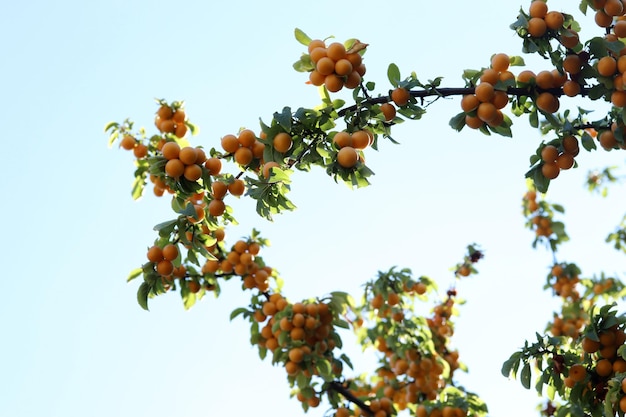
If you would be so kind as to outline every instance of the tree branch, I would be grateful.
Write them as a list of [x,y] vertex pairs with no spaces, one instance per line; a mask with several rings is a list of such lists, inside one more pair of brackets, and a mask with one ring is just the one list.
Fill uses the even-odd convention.
[[329,389],[333,390],[337,392],[343,396],[349,401],[355,404],[363,411],[370,416],[374,416],[374,412],[362,401],[355,396],[344,386],[337,381],[333,381],[329,383]]
[[[418,90],[410,90],[410,95],[416,98],[435,97],[446,97],[450,96],[475,94],[475,87],[466,87],[456,88],[434,88]],[[562,88],[542,89],[538,87],[509,87],[506,91],[507,95],[511,95],[519,97],[526,96],[531,96],[535,92],[549,92],[558,97],[564,94]],[[366,99],[364,102],[370,104],[381,104],[391,102],[390,96],[383,96],[379,97]],[[337,113],[341,117],[347,113],[356,110],[362,106],[362,102],[342,109]],[[590,88],[581,88],[579,95],[583,96],[587,96]]]

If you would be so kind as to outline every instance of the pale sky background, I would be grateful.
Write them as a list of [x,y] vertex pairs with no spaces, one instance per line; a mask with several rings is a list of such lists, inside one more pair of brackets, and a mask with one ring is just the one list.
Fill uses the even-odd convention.
[[[305,49],[292,36],[297,26],[313,37],[359,38],[370,45],[365,56],[368,80],[377,81],[377,92],[387,92],[386,67],[394,61],[405,75],[414,70],[423,81],[444,75],[443,87],[459,87],[463,69],[487,66],[492,53],[521,54],[521,41],[507,26],[516,19],[520,2],[415,1],[361,2],[236,1],[63,1],[7,3],[0,18],[3,64],[0,70],[0,114],[4,144],[0,173],[7,187],[0,212],[4,222],[2,290],[0,297],[0,417],[259,416],[303,416],[299,403],[290,397],[285,371],[261,360],[249,344],[248,322],[227,319],[234,308],[247,305],[247,296],[233,280],[218,301],[209,296],[188,312],[174,293],[151,301],[151,312],[144,312],[134,300],[138,282],[125,283],[128,272],[144,262],[146,249],[154,239],[153,225],[174,217],[167,200],[148,195],[137,203],[130,198],[133,168],[131,153],[107,148],[103,125],[129,117],[151,129],[155,98],[186,101],[189,118],[201,128],[192,144],[218,147],[220,137],[246,126],[258,131],[259,117],[267,121],[282,106],[313,107],[320,102],[315,88],[290,67]],[[278,217],[272,225],[256,216],[251,201],[231,201],[241,227],[227,231],[231,241],[257,227],[273,244],[261,254],[285,278],[284,294],[293,301],[341,289],[358,295],[363,283],[394,264],[434,278],[444,291],[453,281],[449,268],[461,259],[468,243],[480,243],[487,257],[477,266],[481,274],[458,284],[459,295],[468,300],[458,319],[454,341],[471,372],[458,380],[488,403],[492,417],[536,416],[537,395],[500,375],[501,363],[547,322],[558,304],[542,288],[551,258],[546,250],[531,250],[532,237],[520,213],[529,158],[543,138],[522,119],[514,118],[513,139],[451,130],[447,121],[461,110],[458,97],[435,103],[421,121],[407,122],[393,133],[401,145],[380,141],[380,152],[366,150],[368,166],[376,173],[369,188],[354,191],[334,182],[320,169],[294,177],[291,196],[298,210]],[[586,193],[583,183],[587,170],[624,162],[624,152],[580,152],[578,169],[564,173],[551,184],[549,198],[566,206],[565,222],[572,241],[563,246],[558,260],[578,263],[586,277],[604,272],[624,275],[624,257],[603,242],[623,216],[623,186],[606,199]],[[595,35],[592,19],[579,16],[578,2],[550,1],[548,7],[577,15],[589,34]],[[344,338],[358,372],[366,372],[372,363]],[[529,69],[550,69],[549,62],[526,56]],[[603,109],[599,104],[565,99],[561,105]],[[307,415],[320,417],[327,409],[324,404]]]

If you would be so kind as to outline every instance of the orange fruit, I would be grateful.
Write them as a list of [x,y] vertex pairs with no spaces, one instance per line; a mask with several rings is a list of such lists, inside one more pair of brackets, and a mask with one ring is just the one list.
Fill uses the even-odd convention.
[[550,180],[554,179],[559,176],[560,170],[556,162],[545,162],[541,167],[541,169],[543,176]]
[[144,157],[147,155],[148,151],[148,147],[145,145],[141,143],[137,143],[135,147],[133,149],[133,153],[135,157],[139,159]]
[[246,147],[240,147],[240,148],[236,150],[233,156],[236,163],[242,166],[246,166],[252,162],[254,158],[253,152],[250,148]]
[[537,86],[543,89],[548,89],[556,87],[554,76],[553,72],[546,70],[544,70],[537,73],[535,80]]
[[554,113],[558,111],[560,105],[557,97],[552,94],[548,92],[540,93],[536,99],[536,104],[539,109],[547,113]]
[[480,102],[476,96],[472,94],[468,94],[470,95],[464,95],[462,99],[461,100],[461,107],[464,112],[468,113],[476,109],[480,103]]
[[254,144],[252,148],[253,156],[257,159],[261,159],[263,156],[264,151],[265,147],[265,144],[257,140]]
[[226,194],[228,189],[227,184],[221,181],[214,181],[211,185],[212,194],[214,198],[214,199],[218,199],[220,200],[224,198]]
[[541,157],[544,162],[552,162],[556,161],[557,158],[559,153],[557,148],[555,146],[551,145],[547,145],[542,149],[541,153]]
[[604,12],[608,15],[613,17],[620,16],[621,16],[624,11],[624,5],[621,0],[606,0],[605,4],[603,8]]
[[626,20],[618,20],[614,25],[613,29],[613,33],[619,38],[623,38],[626,37]]
[[343,87],[344,86],[344,82],[343,78],[335,74],[330,74],[325,77],[324,83],[329,92],[336,92],[340,91]]
[[515,76],[512,72],[507,70],[508,71],[504,71],[499,74],[499,80],[504,82],[510,80],[515,80],[516,77]]
[[489,83],[493,85],[494,85],[498,82],[499,78],[499,71],[496,70],[492,68],[488,68],[483,71],[479,79],[481,83]]
[[195,148],[193,147],[188,146],[181,149],[179,153],[178,159],[180,159],[185,165],[189,165],[194,164],[197,158],[197,152]]
[[380,108],[380,109],[384,116],[387,122],[391,121],[395,118],[396,114],[396,110],[394,106],[390,103],[383,103]]
[[548,7],[545,1],[539,0],[533,0],[529,8],[529,14],[531,17],[538,18],[542,18],[546,15],[548,11]]
[[186,275],[186,269],[184,265],[180,265],[180,266],[174,268],[172,275],[177,278],[184,278]]
[[578,33],[570,29],[566,29],[559,37],[559,42],[565,47],[570,49],[575,47],[579,42],[579,37]]
[[187,281],[187,286],[190,292],[192,293],[196,293],[200,291],[201,287],[200,283],[196,281],[192,280],[191,281]]
[[613,17],[605,13],[604,10],[598,10],[595,12],[594,19],[595,22],[599,27],[608,28],[611,26],[613,21]]
[[582,381],[585,377],[587,373],[586,369],[583,365],[579,364],[575,364],[570,367],[569,372],[569,377],[573,379],[576,382]]
[[553,30],[557,30],[563,27],[564,21],[564,17],[562,13],[557,11],[549,11],[544,18],[547,28]]
[[325,43],[324,41],[319,39],[314,39],[316,40],[311,40],[307,48],[308,48],[308,52],[311,53],[312,50],[318,47],[325,48]]
[[184,137],[188,130],[188,128],[186,124],[182,123],[179,123],[175,125],[175,129],[173,133],[174,133],[176,137],[180,138]]
[[163,247],[162,252],[163,257],[165,260],[172,261],[176,259],[178,257],[179,253],[177,246],[173,244],[168,244]]
[[199,180],[202,176],[202,170],[201,166],[196,164],[185,166],[183,175],[187,180],[191,181],[195,181]]
[[613,76],[616,72],[617,68],[617,61],[612,56],[606,56],[599,59],[597,63],[597,70],[600,75],[604,76],[609,77]]
[[243,195],[245,191],[245,183],[243,180],[239,179],[235,179],[233,182],[228,185],[228,190],[232,195],[239,196]]
[[[532,17],[528,22],[528,27],[527,29],[529,34],[533,37],[537,38],[541,37],[545,34],[547,30],[547,26],[543,18],[536,17]],[[535,1],[541,1],[537,0]]]
[[380,309],[384,304],[384,299],[382,295],[383,294],[377,294],[372,298],[371,303],[370,302],[372,308],[376,309]]
[[506,54],[502,53],[498,53],[498,54],[493,55],[491,59],[491,66],[494,70],[499,72],[504,71],[508,69],[510,63],[509,56]]
[[344,86],[349,89],[353,89],[359,86],[361,82],[361,75],[357,72],[359,71],[352,71],[347,77],[344,83]]
[[349,74],[353,71],[353,66],[351,62],[347,59],[343,58],[335,62],[334,71],[337,75],[341,76],[345,76]]
[[326,76],[334,73],[335,69],[335,63],[331,58],[327,57],[322,57],[317,63],[315,68],[321,75]]
[[359,158],[357,151],[352,147],[349,146],[342,148],[338,151],[336,159],[339,165],[345,168],[350,168],[354,167],[357,163]]
[[578,82],[571,80],[569,80],[564,83],[563,87],[563,91],[566,96],[570,97],[574,97],[580,94],[581,88],[580,84]]
[[166,142],[163,146],[161,150],[162,153],[164,157],[168,160],[177,159],[179,155],[180,151],[180,146],[175,142]]
[[302,362],[304,358],[304,352],[301,348],[297,347],[295,347],[290,350],[288,354],[289,359],[293,362],[298,363]]
[[132,150],[137,145],[137,141],[133,136],[129,135],[125,135],[120,142],[120,146],[124,149],[127,150]]
[[387,301],[390,306],[394,306],[400,303],[400,298],[398,294],[394,292],[388,294]]
[[401,107],[402,106],[406,105],[409,101],[410,97],[410,92],[404,88],[398,87],[391,92],[391,99],[396,105]]
[[325,80],[325,76],[321,74],[316,70],[312,70],[309,75],[309,79],[312,85],[316,86],[320,86],[324,84]]
[[572,168],[574,164],[574,156],[568,153],[561,153],[563,154],[559,155],[556,161],[557,164],[561,170],[566,170]]
[[284,153],[291,149],[293,142],[291,135],[285,132],[280,132],[274,137],[273,142],[273,146],[275,150],[281,153]]
[[166,105],[161,105],[156,114],[160,118],[164,120],[171,119],[173,115],[173,111],[172,108]]
[[349,53],[346,55],[346,59],[350,61],[354,69],[355,69],[361,65],[362,65],[362,56],[358,53],[357,53],[351,52],[353,53]]
[[579,150],[579,147],[577,138],[573,136],[567,136],[563,138],[562,143],[563,148],[565,153],[566,152],[571,154],[574,156],[576,156]]
[[536,79],[536,75],[533,71],[529,70],[522,70],[517,76],[517,82],[521,84],[526,84],[531,82]]
[[231,134],[229,134],[222,137],[221,141],[221,145],[224,150],[228,153],[234,153],[240,146],[240,144],[237,137]]
[[337,132],[333,137],[333,143],[340,149],[352,145],[352,136],[347,132],[343,131],[341,132]]
[[179,159],[172,159],[167,162],[165,166],[165,171],[167,175],[175,179],[178,178],[184,174],[185,166]]
[[473,129],[477,129],[483,126],[484,122],[479,118],[474,116],[466,115],[465,120],[466,125]]
[[171,120],[161,120],[158,127],[161,132],[166,133],[174,133],[176,129],[176,124],[174,121],[170,119]]
[[201,205],[195,204],[194,206],[195,214],[195,218],[193,217],[188,217],[188,220],[193,223],[199,222],[201,221],[205,218],[205,214],[204,207]]
[[221,171],[222,164],[220,159],[215,157],[211,157],[206,160],[204,164],[206,169],[209,171],[209,174],[214,176],[218,175]]
[[482,102],[478,107],[477,111],[477,115],[479,119],[483,121],[488,123],[494,120],[497,114],[497,110],[494,104],[490,102]]
[[367,132],[362,130],[360,130],[352,133],[351,137],[352,139],[352,145],[350,145],[356,149],[364,149],[368,146],[370,142],[370,138]]
[[310,52],[310,56],[313,63],[317,63],[321,58],[327,57],[327,52],[325,47],[314,47]]
[[207,157],[205,151],[204,152],[203,148],[198,147],[194,149],[196,149],[196,153],[197,157],[196,156],[195,164],[203,164],[207,159]]
[[221,200],[214,199],[209,203],[208,208],[209,214],[214,217],[218,217],[225,213],[225,203]]
[[563,63],[563,68],[567,73],[572,74],[577,74],[581,71],[582,62],[579,55],[575,54],[569,54],[564,58]]
[[256,140],[256,137],[253,131],[249,129],[244,129],[239,132],[237,140],[242,147],[246,147],[251,148],[254,144]]
[[157,273],[158,273],[162,276],[167,276],[171,275],[174,269],[174,267],[171,261],[167,260],[162,260],[157,263],[156,268]]
[[619,107],[626,107],[626,92],[624,91],[613,91],[611,95],[611,102],[614,106]]
[[494,92],[494,96],[491,101],[497,109],[503,109],[507,105],[509,101],[509,97],[505,91],[497,90]]
[[613,133],[609,130],[606,130],[599,134],[598,139],[600,143],[601,146],[606,150],[610,150],[617,146],[617,141]]
[[264,178],[269,179],[271,174],[271,168],[278,167],[279,169],[280,165],[280,164],[274,161],[271,161],[264,164],[263,167],[262,173]]
[[164,259],[162,249],[159,247],[155,245],[155,246],[150,247],[147,253],[147,257],[150,262],[156,263]]
[[598,375],[602,377],[605,377],[611,375],[612,371],[612,364],[610,360],[606,359],[601,359],[596,362],[595,366],[595,370]]
[[494,88],[492,84],[486,82],[482,82],[475,87],[475,94],[478,100],[482,103],[489,102],[493,97],[495,92]]
[[342,43],[336,42],[329,44],[327,48],[327,56],[335,62],[336,62],[346,57],[346,51],[345,47]]
[[615,373],[621,373],[626,372],[626,361],[622,358],[616,358],[612,365],[614,374]]
[[177,109],[173,114],[171,118],[177,123],[182,123],[185,121],[186,117],[185,111],[181,109]]

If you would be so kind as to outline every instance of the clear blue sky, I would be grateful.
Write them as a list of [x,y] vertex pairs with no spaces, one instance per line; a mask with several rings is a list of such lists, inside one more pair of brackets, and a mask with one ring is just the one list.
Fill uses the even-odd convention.
[[[315,88],[304,83],[307,76],[291,70],[304,48],[292,38],[295,26],[315,37],[358,38],[370,44],[365,59],[368,80],[376,81],[379,92],[387,91],[386,67],[394,61],[405,75],[414,69],[422,81],[444,75],[444,86],[461,86],[461,70],[486,66],[492,53],[521,54],[521,42],[507,26],[517,18],[518,2],[314,2],[105,1],[11,2],[0,17],[2,52],[0,120],[4,129],[1,174],[7,186],[0,212],[4,222],[2,291],[0,302],[0,417],[272,415],[302,415],[298,402],[290,399],[284,371],[259,360],[248,340],[248,328],[243,321],[228,322],[230,310],[248,303],[236,283],[227,286],[220,300],[209,298],[185,312],[178,296],[168,295],[152,301],[149,314],[135,304],[136,283],[124,282],[129,271],[144,262],[145,252],[155,236],[151,226],[173,217],[167,201],[150,195],[136,203],[130,197],[133,167],[131,154],[106,148],[105,123],[130,117],[139,124],[151,128],[155,98],[186,101],[188,116],[202,131],[192,142],[209,148],[217,145],[220,137],[246,126],[257,130],[259,117],[267,120],[284,106],[311,107],[320,102]],[[449,268],[463,256],[466,244],[478,242],[487,252],[478,276],[459,283],[459,293],[469,301],[462,308],[454,340],[471,371],[461,382],[486,400],[493,416],[520,417],[535,414],[537,396],[499,374],[501,363],[549,320],[557,303],[541,290],[551,257],[547,252],[531,250],[532,233],[524,230],[520,204],[529,157],[543,138],[522,119],[514,119],[514,139],[484,136],[476,132],[456,133],[447,126],[449,118],[460,111],[458,98],[436,102],[422,120],[399,126],[394,136],[402,144],[381,143],[380,152],[367,150],[367,163],[376,174],[372,187],[356,191],[337,185],[320,170],[294,177],[292,198],[299,209],[269,223],[256,218],[249,201],[233,202],[241,226],[227,232],[233,239],[257,227],[273,243],[262,255],[285,278],[285,296],[294,300],[342,289],[354,293],[379,270],[398,265],[437,280],[444,289],[452,282]],[[579,263],[585,275],[624,273],[624,258],[602,242],[623,215],[622,188],[606,200],[587,194],[582,186],[587,169],[623,163],[623,153],[583,152],[578,158],[580,169],[564,173],[551,185],[550,198],[565,205],[567,228],[573,240],[562,248],[561,260]],[[356,347],[349,349],[360,373],[371,364]],[[577,4],[550,0],[549,8],[577,14]],[[528,58],[533,70],[549,68],[548,62]],[[321,417],[325,406],[308,413]]]

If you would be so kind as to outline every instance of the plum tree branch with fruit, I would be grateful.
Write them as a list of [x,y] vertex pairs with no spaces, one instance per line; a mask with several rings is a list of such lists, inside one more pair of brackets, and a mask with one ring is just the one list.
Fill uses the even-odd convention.
[[[178,291],[187,309],[209,292],[218,297],[227,282],[235,279],[250,296],[250,304],[233,310],[230,318],[242,317],[250,323],[251,341],[262,359],[271,354],[272,362],[284,367],[290,387],[305,411],[325,400],[336,417],[364,415],[386,417],[404,412],[421,417],[485,416],[488,408],[477,395],[455,384],[454,372],[467,371],[451,341],[462,300],[457,295],[457,281],[477,273],[476,265],[484,256],[477,244],[468,245],[464,258],[452,268],[451,285],[440,295],[436,280],[394,267],[367,282],[360,300],[340,291],[295,302],[282,295],[282,280],[275,268],[267,264],[261,254],[268,241],[257,230],[227,246],[226,229],[237,222],[228,198],[254,198],[258,215],[268,219],[295,206],[288,198],[293,170],[308,171],[315,165],[352,187],[366,187],[373,173],[365,163],[365,150],[378,150],[380,140],[391,140],[394,125],[423,117],[428,107],[443,97],[461,96],[461,111],[450,119],[451,128],[460,131],[466,127],[488,134],[512,136],[510,117],[503,110],[508,106],[513,116],[527,115],[530,125],[553,138],[539,145],[526,174],[528,186],[522,205],[527,227],[536,234],[532,246],[546,245],[553,258],[545,286],[563,302],[536,342],[528,343],[503,364],[502,374],[519,378],[528,389],[535,374],[537,392],[548,397],[545,415],[622,416],[626,410],[626,317],[616,313],[616,303],[626,295],[626,286],[616,277],[583,277],[577,264],[557,261],[557,248],[569,239],[563,222],[556,219],[565,209],[540,197],[561,171],[576,167],[581,145],[588,152],[600,147],[608,151],[625,149],[626,90],[626,3],[619,0],[581,0],[580,12],[594,14],[594,22],[604,33],[581,43],[579,37],[580,27],[572,15],[549,10],[546,1],[533,0],[527,10],[521,9],[511,28],[521,37],[523,53],[537,54],[550,61],[552,70],[512,72],[512,68],[524,65],[523,58],[502,53],[492,55],[488,67],[464,71],[462,88],[442,87],[440,76],[423,84],[414,72],[404,78],[395,63],[388,66],[389,90],[376,96],[376,84],[365,79],[364,55],[369,46],[353,38],[343,43],[311,38],[297,28],[295,38],[307,48],[293,68],[309,74],[309,82],[319,88],[322,103],[314,109],[286,107],[274,113],[269,122],[261,121],[259,130],[245,129],[221,137],[219,146],[193,146],[188,139],[199,131],[188,118],[183,103],[158,100],[154,135],[135,127],[131,120],[106,125],[110,142],[134,153],[136,166],[132,197],[140,198],[149,179],[158,198],[170,193],[174,217],[153,227],[158,235],[147,251],[147,261],[130,273],[128,281],[142,277],[137,293],[138,304],[147,310],[149,298]],[[378,369],[368,374],[350,375],[351,360],[342,350],[341,331],[353,331],[362,347],[377,350]],[[599,100],[611,105],[603,118],[591,121],[583,108],[558,113],[562,96]],[[589,175],[588,189],[607,191],[606,185],[620,183],[612,167]],[[623,222],[606,238],[618,251],[626,249],[626,234]],[[345,88],[353,91],[351,104],[330,95]],[[431,311],[425,311],[426,302],[436,302]]]

